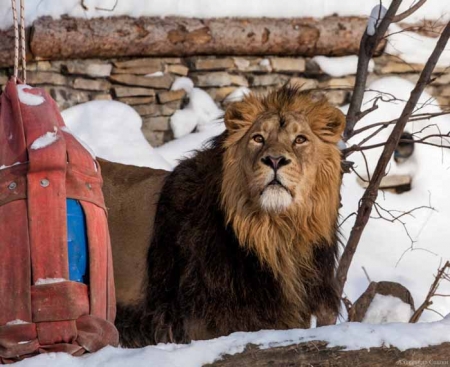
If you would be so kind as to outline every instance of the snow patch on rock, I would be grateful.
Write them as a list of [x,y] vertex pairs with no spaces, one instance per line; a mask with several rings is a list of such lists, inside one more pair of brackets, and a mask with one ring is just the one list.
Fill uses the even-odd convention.
[[239,87],[227,96],[224,101],[226,103],[240,101],[247,95],[251,93],[250,89],[246,87]]
[[410,305],[404,302],[400,298],[390,295],[386,295],[376,294],[367,310],[362,322],[372,324],[381,324],[397,322],[409,322],[413,312]]
[[179,77],[177,78],[176,78],[171,87],[171,90],[184,90],[187,92],[185,93],[190,93],[194,88],[194,84],[192,80],[190,78],[186,77]]
[[[355,55],[351,55],[349,56],[335,57],[317,56],[313,57],[313,61],[317,63],[322,71],[327,74],[334,77],[341,77],[349,75],[354,75],[357,71],[358,57]],[[368,69],[371,73],[374,69],[374,61],[370,60]]]

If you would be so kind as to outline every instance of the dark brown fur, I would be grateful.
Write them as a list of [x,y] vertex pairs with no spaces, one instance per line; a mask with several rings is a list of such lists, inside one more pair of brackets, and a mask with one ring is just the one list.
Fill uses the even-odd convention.
[[[216,138],[205,150],[197,152],[194,157],[181,162],[165,181],[157,206],[153,236],[147,257],[147,277],[142,300],[133,304],[119,300],[117,322],[123,346],[136,347],[163,342],[185,343],[191,340],[212,338],[238,331],[253,331],[263,329],[309,328],[311,315],[324,311],[337,312],[340,298],[336,292],[334,275],[338,244],[336,228],[340,179],[339,153],[335,145],[343,126],[342,114],[325,102],[313,100],[307,95],[287,87],[264,98],[251,97],[230,107],[226,116],[227,132]],[[293,204],[286,212],[278,213],[250,210],[256,203],[245,205],[246,178],[238,172],[240,165],[232,165],[231,160],[241,160],[245,166],[255,156],[253,167],[255,174],[267,174],[267,167],[261,165],[258,158],[264,151],[245,153],[254,121],[283,115],[280,132],[300,119],[310,138],[310,145],[292,148],[289,144],[276,143],[277,151],[299,160],[300,165],[289,166],[286,181],[295,186],[295,173],[306,174],[309,170],[307,161],[314,161],[318,171],[301,185],[310,186],[306,200],[297,196],[306,192],[293,190]],[[234,173],[238,186],[231,184],[230,171]],[[259,233],[268,229],[265,225],[273,226],[274,231]],[[230,180],[230,187],[224,185],[224,180]]]

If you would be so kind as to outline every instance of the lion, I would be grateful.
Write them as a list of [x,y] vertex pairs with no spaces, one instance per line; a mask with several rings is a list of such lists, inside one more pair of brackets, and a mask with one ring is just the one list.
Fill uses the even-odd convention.
[[344,127],[345,118],[342,112],[323,99],[293,87],[286,86],[262,97],[251,93],[241,101],[229,104],[224,117],[226,131],[193,156],[182,161],[172,173],[144,168],[135,168],[101,161],[105,184],[104,193],[109,212],[118,305],[116,322],[123,347],[137,347],[164,342],[187,343],[193,340],[211,339],[238,331],[254,331],[265,329],[309,328],[311,317],[322,312],[337,313],[341,304],[335,281],[335,270],[338,251],[338,211],[340,202],[341,156],[337,145]]

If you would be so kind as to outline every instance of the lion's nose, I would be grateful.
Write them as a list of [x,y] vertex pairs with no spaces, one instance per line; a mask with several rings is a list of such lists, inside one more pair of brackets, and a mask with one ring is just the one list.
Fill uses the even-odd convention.
[[261,159],[262,163],[270,167],[276,171],[277,170],[283,166],[288,165],[291,161],[285,157],[281,156],[275,157],[269,155]]

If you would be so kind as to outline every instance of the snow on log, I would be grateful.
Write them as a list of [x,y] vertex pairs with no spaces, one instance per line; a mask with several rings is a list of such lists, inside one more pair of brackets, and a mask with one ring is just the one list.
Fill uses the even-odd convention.
[[247,346],[245,350],[241,353],[225,356],[221,359],[211,364],[204,365],[204,367],[224,367],[247,366],[261,367],[282,366],[288,366],[292,367],[301,366],[313,366],[317,367],[334,366],[350,366],[354,367],[367,366],[425,365],[432,365],[436,364],[445,365],[449,364],[450,343],[444,343],[440,345],[420,348],[409,349],[402,351],[394,347],[382,347],[358,350],[345,351],[340,347],[327,348],[327,343],[322,341],[315,341],[290,346],[262,349],[252,345]]
[[[90,19],[64,17],[58,20],[47,17],[40,18],[33,23],[29,46],[35,59],[61,59],[136,56],[244,55],[293,55],[306,56],[325,55],[336,56],[357,54],[359,47],[359,41],[366,27],[367,19],[358,17],[342,17],[332,16],[320,19],[308,18],[225,18],[202,19],[173,17],[148,17],[134,18],[122,16]],[[13,40],[10,31],[0,31],[0,39],[7,41],[0,43],[0,66],[12,65]]]

